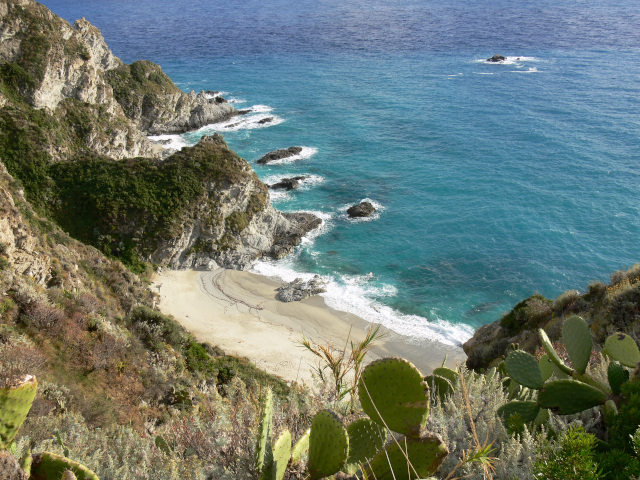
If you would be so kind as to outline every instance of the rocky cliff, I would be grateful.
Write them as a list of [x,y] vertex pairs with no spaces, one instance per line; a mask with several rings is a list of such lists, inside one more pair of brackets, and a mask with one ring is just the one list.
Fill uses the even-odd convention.
[[506,354],[510,344],[518,344],[521,349],[533,353],[541,347],[537,331],[542,327],[553,342],[560,339],[562,325],[565,319],[573,315],[579,315],[587,321],[597,349],[603,344],[606,338],[616,332],[624,332],[633,337],[636,341],[640,341],[640,264],[628,269],[613,273],[609,286],[599,281],[589,285],[584,293],[573,290],[566,291],[553,300],[536,294],[520,302],[499,320],[479,328],[471,339],[462,346],[468,357],[467,366],[473,369],[481,369],[496,365]]
[[270,204],[267,188],[252,171],[249,165],[228,148],[221,137],[215,136],[162,160],[162,149],[145,135],[182,132],[232,117],[238,113],[224,99],[209,92],[183,93],[155,64],[142,60],[127,66],[111,53],[98,29],[82,18],[72,26],[32,0],[16,0],[0,3],[0,160],[22,185],[27,199],[41,212],[56,220],[72,235],[132,265],[147,261],[176,268],[225,266],[244,269],[262,255],[280,257],[290,252],[304,234],[321,222],[310,214],[286,214],[276,211]]

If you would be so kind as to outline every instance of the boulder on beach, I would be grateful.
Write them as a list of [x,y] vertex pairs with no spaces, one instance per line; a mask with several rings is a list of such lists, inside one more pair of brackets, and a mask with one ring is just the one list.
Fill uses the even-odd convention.
[[497,63],[498,62],[502,62],[506,60],[506,57],[501,55],[496,54],[486,60],[489,62],[493,62]]
[[368,217],[372,215],[376,210],[374,206],[370,202],[364,201],[359,204],[353,206],[347,209],[348,216],[352,218],[357,217]]
[[297,278],[293,281],[283,285],[277,289],[278,293],[275,297],[279,300],[285,302],[299,301],[314,295],[321,293],[326,292],[325,283],[317,274],[313,278],[306,282],[301,278]]
[[284,159],[296,155],[300,154],[302,151],[302,147],[293,146],[286,149],[279,149],[268,153],[261,158],[256,162],[259,164],[267,164],[274,161]]
[[268,185],[270,189],[278,190],[276,189],[291,190],[295,189],[300,186],[300,182],[308,178],[308,176],[295,176],[297,177],[285,178],[281,179],[280,181],[274,184]]

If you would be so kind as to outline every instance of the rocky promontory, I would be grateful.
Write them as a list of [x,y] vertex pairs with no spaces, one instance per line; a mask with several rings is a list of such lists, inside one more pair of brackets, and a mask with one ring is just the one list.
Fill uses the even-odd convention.
[[[150,141],[145,135],[183,132],[225,120],[239,113],[215,92],[184,93],[151,61],[139,61],[127,65],[111,53],[98,29],[85,20],[78,20],[73,26],[33,0],[18,0],[0,3],[0,127],[9,134],[0,136],[0,158],[10,174],[22,183],[26,199],[78,239],[138,269],[146,262],[178,268],[212,268],[217,265],[242,269],[264,255],[280,258],[290,252],[306,233],[319,225],[320,220],[311,214],[284,214],[274,209],[269,200],[267,186],[260,181],[247,162],[230,149],[219,135],[204,138],[196,145],[167,156],[160,145]],[[285,155],[295,155],[303,149],[293,146]]]
[[268,153],[256,161],[259,164],[267,164],[275,161],[284,159],[300,154],[302,151],[302,147],[294,146],[285,149],[279,149]]

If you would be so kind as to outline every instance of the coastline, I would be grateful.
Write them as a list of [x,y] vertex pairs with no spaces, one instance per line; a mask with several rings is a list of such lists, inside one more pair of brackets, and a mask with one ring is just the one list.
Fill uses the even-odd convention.
[[[357,341],[364,338],[369,322],[355,315],[329,308],[321,296],[314,296],[299,302],[284,303],[275,299],[276,289],[282,282],[250,272],[219,268],[212,271],[180,270],[166,270],[154,276],[151,288],[159,293],[160,300],[158,307],[164,313],[171,314],[200,340],[219,346],[227,353],[247,357],[259,367],[290,382],[295,382],[314,388],[312,372],[318,358],[300,345],[303,337],[320,344],[332,343],[337,347],[343,347],[347,338]],[[401,356],[410,360],[426,375],[441,364],[448,354],[447,365],[451,367],[463,363],[466,357],[462,349],[432,341],[417,341],[381,327],[380,332],[386,335],[375,342],[366,359],[365,364],[382,357]]]

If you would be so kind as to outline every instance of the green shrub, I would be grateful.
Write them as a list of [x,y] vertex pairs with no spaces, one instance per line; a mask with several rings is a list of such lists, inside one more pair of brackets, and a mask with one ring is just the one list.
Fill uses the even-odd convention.
[[640,382],[634,381],[623,383],[621,394],[624,400],[618,407],[618,414],[606,419],[609,426],[609,443],[612,448],[620,450],[629,454],[634,454],[634,447],[631,441],[632,437],[640,425]]
[[597,441],[595,436],[584,431],[583,427],[574,425],[556,441],[544,445],[539,453],[539,457],[534,466],[534,475],[545,480],[595,480],[603,477],[598,468],[598,464],[594,460],[594,451]]
[[187,367],[192,373],[202,373],[208,376],[216,376],[217,372],[213,360],[203,345],[195,342],[189,342],[184,350],[184,354]]
[[131,313],[127,318],[127,322],[130,328],[144,344],[155,351],[162,350],[162,342],[169,344],[175,349],[179,349],[191,339],[190,335],[171,317],[145,306],[138,306],[133,309]]

